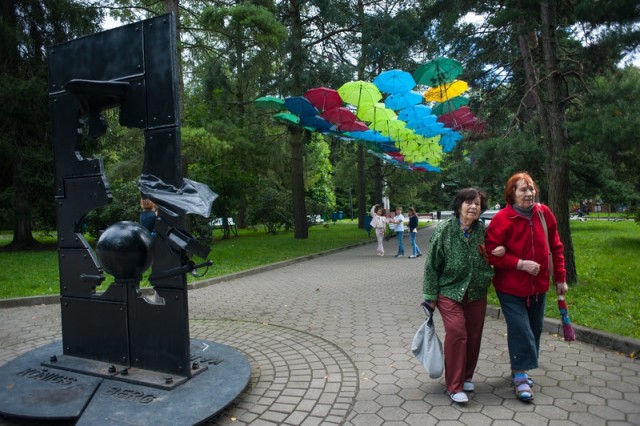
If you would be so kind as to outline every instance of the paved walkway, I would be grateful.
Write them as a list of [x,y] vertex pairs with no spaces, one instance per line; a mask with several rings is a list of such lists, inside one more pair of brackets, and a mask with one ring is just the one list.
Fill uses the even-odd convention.
[[[413,259],[375,256],[375,244],[369,244],[194,290],[189,293],[191,336],[227,344],[244,352],[253,366],[249,388],[229,407],[207,425],[314,425],[339,424],[371,426],[380,425],[583,425],[640,425],[640,362],[603,348],[584,342],[565,343],[556,335],[544,333],[541,346],[541,368],[533,371],[535,402],[528,405],[517,400],[510,384],[505,325],[502,319],[487,317],[479,365],[475,377],[476,389],[467,405],[454,405],[444,390],[443,379],[431,380],[409,351],[411,340],[423,317],[420,307],[424,257]],[[0,309],[0,364],[32,349],[61,337],[59,305],[40,305]],[[395,253],[395,240],[385,243],[388,253]],[[14,420],[0,419],[0,425],[26,424]],[[426,233],[417,235],[421,246],[426,246]],[[444,336],[441,321],[435,318],[440,336]],[[170,424],[180,424],[178,419],[170,419]]]

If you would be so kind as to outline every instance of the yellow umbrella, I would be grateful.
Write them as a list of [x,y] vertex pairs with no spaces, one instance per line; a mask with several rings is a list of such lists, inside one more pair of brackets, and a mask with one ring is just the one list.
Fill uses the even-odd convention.
[[427,101],[444,102],[459,95],[468,90],[468,84],[461,80],[454,80],[453,82],[444,84],[433,88],[431,88],[424,93],[424,99]]

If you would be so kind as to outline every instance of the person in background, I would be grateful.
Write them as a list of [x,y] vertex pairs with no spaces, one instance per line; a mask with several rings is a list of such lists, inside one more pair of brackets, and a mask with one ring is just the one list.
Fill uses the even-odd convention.
[[422,253],[418,246],[416,242],[417,231],[419,219],[413,206],[408,208],[409,222],[409,228],[410,242],[412,249],[412,253],[408,258],[414,258],[422,256]]
[[404,217],[402,214],[403,210],[401,206],[397,206],[395,210],[395,215],[390,222],[394,224],[393,229],[396,235],[398,243],[398,252],[394,257],[404,257],[405,252],[403,243],[404,227]]
[[139,217],[139,223],[149,231],[149,232],[153,234],[157,215],[156,210],[156,205],[151,200],[147,199],[141,199],[140,204],[142,211]]
[[549,280],[551,271],[556,284],[555,289],[558,295],[564,295],[568,290],[563,253],[563,245],[558,235],[556,219],[548,207],[537,202],[538,188],[529,173],[519,172],[510,177],[506,184],[504,193],[506,206],[494,216],[487,231],[486,244],[487,251],[499,246],[505,246],[506,254],[500,258],[490,254],[489,259],[495,270],[493,282],[507,326],[507,339],[513,380],[516,396],[521,400],[527,402],[535,399],[531,387],[533,382],[528,376],[527,371],[538,367],[539,350],[545,310],[546,294],[550,287]]
[[[486,195],[476,188],[466,188],[458,192],[453,203],[454,216],[438,223],[430,239],[426,257],[423,287],[423,295],[427,309],[432,311],[437,307],[442,318],[445,332],[444,349],[445,384],[452,401],[459,403],[468,403],[467,392],[473,392],[475,387],[472,381],[479,355],[487,305],[487,293],[494,273],[486,258],[485,243],[485,226],[479,219],[481,212],[487,209]],[[496,255],[500,254],[500,249],[496,249]]]
[[385,214],[385,210],[378,204],[376,204],[371,207],[370,214],[372,218],[370,225],[375,230],[377,241],[377,256],[384,256],[384,250],[383,243],[386,227],[388,222]]

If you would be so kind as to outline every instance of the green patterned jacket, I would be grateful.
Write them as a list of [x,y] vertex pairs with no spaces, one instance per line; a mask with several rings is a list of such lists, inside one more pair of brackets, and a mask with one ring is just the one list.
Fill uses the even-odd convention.
[[452,217],[447,220],[438,224],[430,240],[426,257],[423,290],[425,300],[436,300],[439,294],[459,302],[463,299],[466,292],[471,301],[485,298],[493,275],[493,269],[484,260],[479,250],[479,246],[484,244],[485,234],[485,227],[482,222],[476,221],[473,226],[471,235],[467,240],[463,235],[456,217]]

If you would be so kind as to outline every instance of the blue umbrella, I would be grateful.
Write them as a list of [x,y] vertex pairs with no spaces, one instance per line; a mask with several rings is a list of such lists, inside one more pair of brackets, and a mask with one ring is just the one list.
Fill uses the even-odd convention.
[[417,129],[414,129],[415,133],[425,137],[432,137],[445,132],[445,127],[442,123],[437,122],[433,123],[426,123],[425,125],[421,126]]
[[356,139],[373,142],[390,142],[391,139],[379,133],[372,130],[357,132],[349,132],[345,134]]
[[300,117],[306,116],[311,117],[318,115],[318,110],[313,106],[309,100],[302,96],[296,97],[289,97],[285,99],[284,104],[287,109],[294,114]]
[[444,152],[451,152],[457,143],[459,141],[463,138],[461,134],[453,131],[442,136],[439,142],[442,147]]
[[422,103],[423,98],[421,94],[415,91],[405,91],[403,92],[398,92],[394,93],[387,97],[384,103],[387,108],[397,111],[412,106]]
[[321,132],[327,132],[336,131],[336,126],[331,123],[320,116],[308,116],[302,115],[300,118],[300,125],[311,128]]
[[419,120],[423,118],[431,115],[431,109],[425,105],[419,104],[421,105],[416,105],[410,106],[401,110],[398,114],[398,118],[404,121]]
[[416,86],[416,82],[411,74],[405,71],[395,69],[382,72],[373,80],[373,83],[380,91],[393,94],[397,92],[410,91]]

